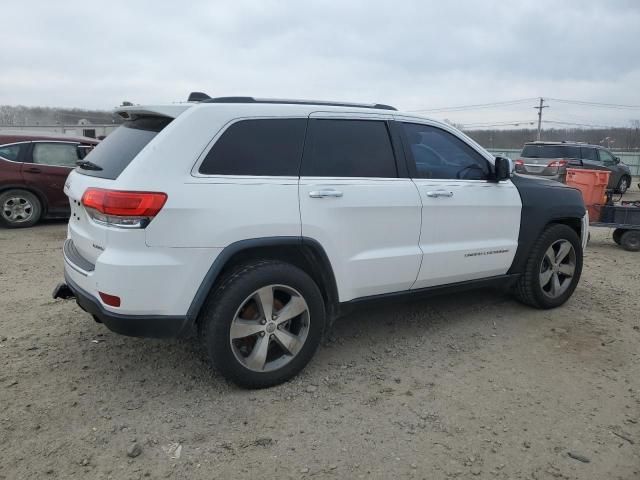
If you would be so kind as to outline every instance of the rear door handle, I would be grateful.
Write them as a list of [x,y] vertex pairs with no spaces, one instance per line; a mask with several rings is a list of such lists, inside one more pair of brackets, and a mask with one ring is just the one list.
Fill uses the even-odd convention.
[[32,167],[28,167],[30,168],[25,168],[24,171],[28,173],[41,173],[41,169],[40,168]]
[[324,189],[322,190],[318,190],[309,192],[309,197],[314,198],[323,198],[332,197],[336,198],[344,196],[342,195],[344,194],[340,191],[332,189]]
[[427,196],[432,198],[443,197],[453,197],[453,193],[452,191],[442,190],[437,190],[433,191],[427,191],[426,194]]

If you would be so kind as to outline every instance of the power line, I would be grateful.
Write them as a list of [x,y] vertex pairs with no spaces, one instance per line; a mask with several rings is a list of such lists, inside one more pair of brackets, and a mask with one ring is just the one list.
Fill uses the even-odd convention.
[[547,97],[547,100],[550,100],[561,103],[571,104],[588,106],[604,108],[625,109],[640,109],[640,105],[632,105],[616,104],[596,102],[584,101],[578,100],[560,99]]
[[479,128],[499,126],[511,126],[532,125],[535,123],[531,120],[514,120],[510,121],[495,122],[479,123],[468,123],[460,122],[459,124],[463,126],[463,128]]
[[424,109],[408,110],[408,112],[436,112],[457,111],[461,111],[485,108],[497,107],[502,106],[508,106],[531,101],[536,99],[535,97],[533,98],[528,98],[515,100],[496,102],[481,104],[467,105],[448,107],[433,108],[429,109]]
[[607,128],[605,129],[614,128],[624,128],[622,127],[617,127],[609,125],[588,124],[584,123],[579,123],[560,121],[550,120],[546,120],[544,121],[545,125],[547,123],[564,125],[581,126],[585,127],[602,128]]

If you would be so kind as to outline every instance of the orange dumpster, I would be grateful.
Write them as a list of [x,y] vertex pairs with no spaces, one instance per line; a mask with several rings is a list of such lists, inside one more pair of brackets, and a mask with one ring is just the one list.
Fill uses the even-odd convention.
[[600,209],[593,206],[604,204],[606,200],[605,193],[609,180],[610,171],[604,170],[574,169],[567,169],[566,184],[580,190],[582,194],[584,202],[589,212],[589,217],[591,221],[598,221],[600,213]]

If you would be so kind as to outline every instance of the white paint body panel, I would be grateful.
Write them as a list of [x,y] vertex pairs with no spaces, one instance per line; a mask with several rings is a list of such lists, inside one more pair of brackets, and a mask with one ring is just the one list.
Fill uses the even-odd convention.
[[[497,183],[469,180],[427,180],[415,179],[422,200],[422,225],[420,242],[423,258],[418,279],[412,288],[421,288],[506,274],[513,261],[518,243],[521,209],[521,199],[515,186],[509,181]],[[429,197],[427,193],[442,190],[452,193],[452,197]]]
[[[414,184],[408,179],[392,179],[332,178],[302,177],[300,181],[300,210],[303,236],[315,239],[323,246],[330,260],[336,280],[340,301],[346,301],[359,297],[409,289],[416,279],[422,255],[418,246],[420,230],[420,199]],[[338,198],[310,198],[309,192],[331,188],[343,194]]]

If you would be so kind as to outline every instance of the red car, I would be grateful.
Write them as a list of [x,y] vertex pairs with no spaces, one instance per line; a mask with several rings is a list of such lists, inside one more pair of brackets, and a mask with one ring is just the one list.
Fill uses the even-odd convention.
[[63,135],[50,135],[35,133],[16,133],[10,132],[0,134],[0,224],[11,228],[32,226],[42,218],[68,217],[70,212],[69,202],[63,191],[65,181],[70,171],[76,167],[76,162],[83,159],[87,152],[99,143],[95,139],[82,137],[71,137]]

